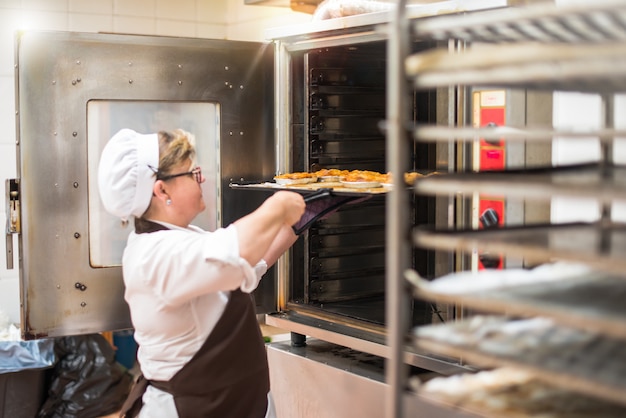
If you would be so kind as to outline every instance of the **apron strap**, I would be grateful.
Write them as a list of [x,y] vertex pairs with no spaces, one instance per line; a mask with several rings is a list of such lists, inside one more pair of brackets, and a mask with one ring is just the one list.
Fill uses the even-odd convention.
[[121,409],[120,414],[120,418],[133,418],[138,416],[141,409],[143,405],[142,397],[150,383],[147,379],[144,378],[142,374],[139,375]]

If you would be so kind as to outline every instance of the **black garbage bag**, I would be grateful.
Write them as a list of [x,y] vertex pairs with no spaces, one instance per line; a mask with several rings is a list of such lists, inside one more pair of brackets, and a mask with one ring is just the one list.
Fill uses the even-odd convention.
[[132,377],[124,367],[115,361],[115,353],[113,348],[102,335],[97,334],[84,335],[59,338],[55,340],[55,351],[58,361],[51,374],[47,397],[39,412],[38,417],[55,418],[92,418],[114,413],[120,409],[130,390],[132,383]]

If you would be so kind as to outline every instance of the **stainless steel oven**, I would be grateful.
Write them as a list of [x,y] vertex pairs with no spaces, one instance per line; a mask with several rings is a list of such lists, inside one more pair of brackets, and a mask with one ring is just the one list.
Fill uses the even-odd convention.
[[[284,283],[279,312],[267,316],[267,323],[293,331],[294,344],[302,344],[304,336],[316,337],[377,355],[385,355],[385,253],[386,249],[385,220],[386,194],[376,194],[365,202],[346,206],[331,216],[316,223],[298,242],[288,259],[289,267],[280,278]],[[306,49],[289,51],[292,90],[288,99],[293,105],[289,128],[291,135],[287,164],[281,170],[314,172],[322,168],[349,170],[357,169],[386,172],[385,132],[386,102],[386,42],[365,35],[358,39],[349,38],[323,48],[315,47],[316,40]],[[448,108],[441,103],[448,99],[442,92],[429,91],[417,94],[408,93],[414,109],[414,121],[436,123],[438,118],[446,120]],[[435,146],[415,147],[407,141],[405,153],[411,169],[423,172],[445,170],[445,159],[437,165],[437,159],[445,154]],[[431,199],[412,199],[411,223],[433,223],[447,215],[447,209]],[[411,302],[406,308],[413,324],[430,323],[433,315],[440,314],[434,306]],[[435,266],[432,254],[417,251],[412,257],[412,266],[426,275]],[[413,48],[418,50],[429,46],[416,43]]]

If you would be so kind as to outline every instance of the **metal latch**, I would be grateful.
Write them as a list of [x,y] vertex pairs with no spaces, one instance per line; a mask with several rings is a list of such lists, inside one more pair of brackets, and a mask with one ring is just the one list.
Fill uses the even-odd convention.
[[12,234],[21,233],[20,218],[19,183],[17,179],[8,179],[5,181],[6,195],[5,201],[6,203],[6,216],[7,220],[6,227],[6,259],[7,269],[13,269],[13,239]]

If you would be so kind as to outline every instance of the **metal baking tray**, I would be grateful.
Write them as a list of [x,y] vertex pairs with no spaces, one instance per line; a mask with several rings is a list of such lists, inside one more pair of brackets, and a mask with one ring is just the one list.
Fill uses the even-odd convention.
[[407,75],[414,78],[414,86],[419,89],[442,87],[451,85],[496,86],[507,88],[523,87],[528,89],[604,93],[626,92],[626,42],[614,42],[609,44],[596,45],[544,44],[517,44],[473,46],[459,54],[452,54],[446,49],[435,49],[409,56],[405,62]]
[[626,167],[596,163],[557,167],[496,171],[488,171],[477,173],[456,173],[420,178],[415,182],[415,191],[419,193],[441,195],[461,193],[467,194],[480,193],[527,199],[550,199],[555,196],[565,196],[581,198],[593,198],[604,203],[610,203],[619,200],[626,200]]
[[626,131],[615,129],[596,129],[571,131],[534,127],[520,127],[500,126],[475,128],[470,126],[462,126],[458,127],[438,125],[420,125],[413,130],[415,140],[421,142],[443,142],[447,143],[451,141],[477,141],[481,140],[492,141],[527,141],[549,142],[556,138],[587,140],[593,138],[605,143],[611,143],[617,138],[626,138]]
[[413,233],[414,243],[419,247],[441,250],[473,252],[471,251],[486,252],[508,256],[523,257],[530,262],[543,263],[552,260],[561,260],[582,263],[597,269],[621,275],[626,271],[626,224],[598,222],[590,223],[540,224],[538,225],[475,230],[440,230],[424,227],[416,227]]
[[340,182],[319,182],[302,184],[284,185],[280,185],[274,182],[267,181],[265,182],[244,182],[238,183],[234,182],[229,184],[229,187],[233,189],[252,190],[271,191],[286,190],[304,193],[311,193],[326,189],[332,191],[333,195],[342,196],[340,195],[353,196],[362,196],[383,195],[391,189],[386,187],[364,188],[355,188],[347,187]]
[[531,372],[539,379],[568,389],[626,405],[626,345],[623,340],[555,325],[548,320],[537,318],[526,320],[512,320],[502,317],[488,317],[476,316],[469,319],[448,324],[418,327],[413,330],[413,342],[416,347],[437,354],[462,357],[468,363],[485,367],[504,366],[514,366]]
[[416,298],[446,303],[460,304],[465,307],[479,311],[527,317],[539,315],[552,318],[560,324],[584,330],[589,329],[618,338],[626,339],[626,282],[623,278],[595,272],[587,272],[576,276],[544,280],[540,278],[532,283],[509,285],[503,282],[487,288],[477,287],[473,290],[471,284],[472,277],[462,277],[469,281],[466,290],[451,292],[439,290],[423,279],[411,282],[416,285],[414,293]]
[[626,4],[621,0],[595,0],[591,2],[578,2],[578,4],[555,4],[551,1],[545,1],[519,8],[511,7],[477,13],[471,13],[429,18],[413,21],[413,32],[419,37],[439,40],[458,39],[470,42],[488,42],[495,43],[535,41],[539,42],[580,43],[626,40]]

